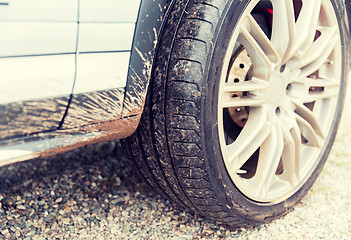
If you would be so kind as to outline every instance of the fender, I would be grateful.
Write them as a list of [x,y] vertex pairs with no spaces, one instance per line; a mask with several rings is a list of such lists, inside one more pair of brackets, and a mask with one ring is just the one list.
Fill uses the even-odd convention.
[[[345,15],[345,21],[347,21],[346,25],[348,26],[349,31],[349,35],[351,35],[351,0],[345,0],[345,4],[346,8],[345,13],[346,17]],[[349,42],[348,46],[349,52],[351,49],[351,42]],[[349,58],[351,57],[351,52],[346,53],[348,54]]]
[[351,24],[350,26],[351,22],[351,0],[345,0],[346,9],[346,13],[348,17],[348,24],[350,32],[351,34]]
[[162,30],[164,19],[167,19],[167,16],[175,1],[176,0],[156,0],[152,1],[146,0],[142,0],[136,25],[134,36],[128,73],[127,82],[122,112],[122,117],[141,115],[145,101],[147,91],[151,76],[154,61],[154,57],[157,51],[157,46]]

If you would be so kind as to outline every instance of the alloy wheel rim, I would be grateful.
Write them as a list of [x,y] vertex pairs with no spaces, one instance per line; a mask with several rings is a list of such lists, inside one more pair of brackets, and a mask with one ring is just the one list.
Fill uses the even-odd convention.
[[[305,183],[317,166],[330,132],[337,107],[341,77],[341,42],[337,19],[332,5],[329,0],[306,0],[286,1],[278,0],[262,1],[256,0],[250,2],[240,18],[230,40],[229,46],[224,60],[218,98],[218,130],[222,156],[228,172],[235,186],[247,197],[255,201],[266,203],[278,202],[291,196]],[[266,7],[269,2],[272,10],[264,9],[267,18],[271,17],[271,33],[264,32],[262,25],[255,17],[257,12],[262,13],[262,6]]]

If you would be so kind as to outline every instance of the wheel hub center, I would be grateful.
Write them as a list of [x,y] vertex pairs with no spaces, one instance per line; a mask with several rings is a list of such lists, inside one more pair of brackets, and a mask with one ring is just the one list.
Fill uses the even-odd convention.
[[279,74],[277,75],[273,75],[269,82],[269,83],[268,87],[264,90],[264,93],[267,99],[267,102],[272,105],[277,106],[279,106],[286,95],[286,82],[284,78],[284,77]]

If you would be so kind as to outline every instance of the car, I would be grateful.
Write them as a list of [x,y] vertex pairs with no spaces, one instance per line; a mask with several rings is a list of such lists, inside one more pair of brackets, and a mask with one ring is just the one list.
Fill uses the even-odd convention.
[[121,139],[138,169],[149,183],[159,194],[208,218],[232,226],[244,226],[265,223],[284,215],[303,198],[315,181],[327,159],[337,131],[343,107],[347,80],[350,68],[350,0],[131,0],[127,2],[108,0],[0,0],[0,166],[26,160],[49,156],[97,142]]

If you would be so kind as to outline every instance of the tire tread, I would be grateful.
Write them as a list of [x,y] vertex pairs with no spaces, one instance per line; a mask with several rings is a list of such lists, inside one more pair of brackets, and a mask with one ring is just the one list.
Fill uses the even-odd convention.
[[[179,8],[185,9],[179,21],[179,26],[172,24],[164,31],[177,32],[170,48],[168,42],[161,41],[158,51],[163,53],[156,59],[155,78],[151,84],[142,118],[142,122],[136,133],[126,141],[132,146],[130,151],[139,170],[153,188],[162,195],[193,210],[200,215],[204,215],[214,220],[231,225],[237,225],[239,222],[241,226],[249,224],[242,218],[234,214],[218,197],[210,179],[204,157],[201,140],[201,97],[203,85],[204,70],[211,45],[211,37],[216,26],[226,1],[222,0],[193,0],[191,1],[178,1],[178,7],[170,14],[170,19],[173,20],[172,13],[179,14]],[[136,147],[134,141],[140,144]]]

